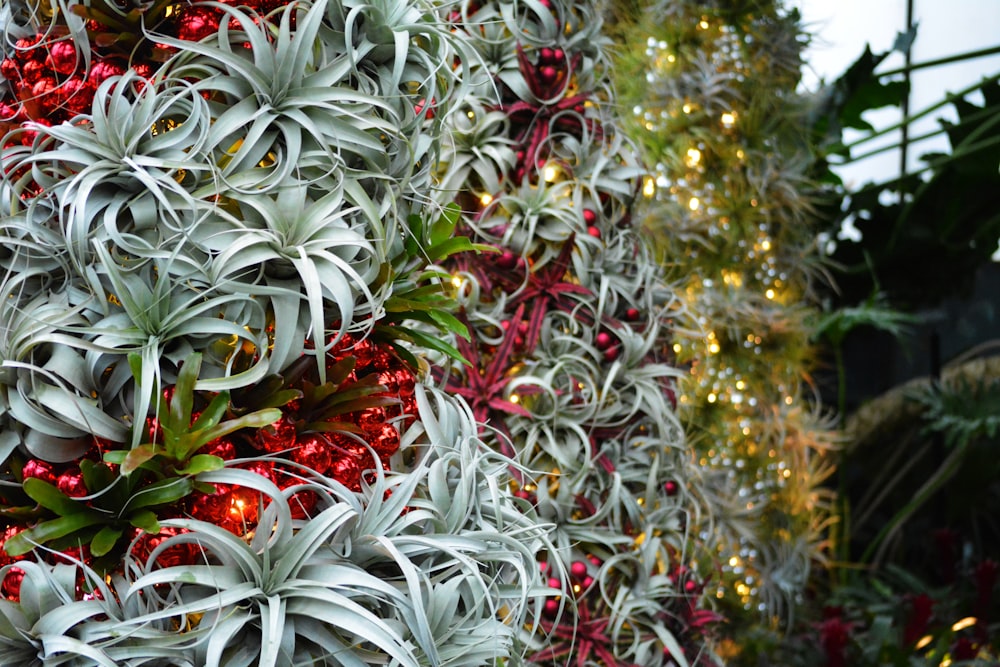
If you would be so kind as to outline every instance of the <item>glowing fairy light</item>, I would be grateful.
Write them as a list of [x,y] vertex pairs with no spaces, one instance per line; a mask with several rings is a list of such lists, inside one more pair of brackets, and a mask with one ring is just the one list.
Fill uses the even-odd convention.
[[559,170],[557,166],[553,165],[549,165],[544,168],[543,176],[544,180],[549,183],[556,181],[559,176]]
[[951,630],[954,632],[958,632],[974,625],[977,623],[977,618],[969,616],[961,619],[952,625]]
[[724,112],[721,117],[721,122],[724,127],[728,129],[734,127],[736,120],[736,116],[735,112]]
[[700,162],[702,155],[701,151],[696,148],[689,148],[687,151],[685,161],[688,167],[694,167]]
[[701,203],[699,197],[691,197],[688,203],[688,206],[691,211],[697,211],[699,208]]
[[492,195],[488,193],[484,193],[480,198],[480,204],[484,207],[488,206],[492,203],[493,199]]
[[643,195],[648,198],[652,198],[656,192],[656,184],[654,179],[647,177],[644,182],[643,189]]

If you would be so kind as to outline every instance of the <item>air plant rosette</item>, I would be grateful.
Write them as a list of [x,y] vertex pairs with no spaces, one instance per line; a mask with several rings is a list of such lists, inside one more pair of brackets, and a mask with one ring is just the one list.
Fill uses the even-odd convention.
[[547,533],[530,505],[507,491],[517,463],[482,446],[471,409],[431,387],[425,354],[459,355],[440,333],[464,334],[434,264],[476,246],[453,233],[458,213],[426,199],[441,129],[465,86],[457,40],[424,3],[386,2],[212,3],[10,2],[3,6],[3,179],[0,407],[3,537],[0,654],[18,664],[400,664],[487,664],[519,656],[521,635],[541,586],[534,556]]
[[709,643],[719,620],[705,594],[713,554],[701,552],[709,533],[710,508],[701,495],[699,477],[675,415],[677,369],[668,343],[671,323],[680,307],[643,233],[632,226],[631,215],[646,186],[634,149],[617,130],[599,9],[595,3],[543,0],[514,3],[459,3],[449,18],[477,55],[466,78],[473,91],[448,121],[441,166],[442,197],[448,202],[457,188],[463,213],[459,231],[477,243],[495,247],[493,255],[457,255],[447,263],[470,338],[452,337],[468,365],[444,361],[436,372],[447,391],[465,398],[484,427],[480,437],[523,462],[510,488],[554,526],[553,549],[539,553],[539,566],[553,595],[545,602],[540,632],[528,640],[531,664],[604,666],[713,664]]

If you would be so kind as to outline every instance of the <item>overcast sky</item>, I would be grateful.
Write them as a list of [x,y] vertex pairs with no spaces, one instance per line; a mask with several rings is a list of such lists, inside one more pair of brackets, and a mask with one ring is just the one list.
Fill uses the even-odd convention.
[[[787,5],[800,8],[805,25],[814,36],[812,45],[805,56],[810,67],[803,77],[808,89],[814,89],[821,78],[830,81],[836,78],[861,54],[867,42],[876,54],[890,49],[897,33],[906,28],[906,0],[786,0]],[[1000,45],[1000,0],[914,0],[914,19],[919,25],[912,53],[912,62],[917,63],[974,50]],[[914,72],[910,112],[917,112],[943,98],[945,92],[957,92],[977,82],[986,75],[1000,72],[1000,55]],[[871,180],[887,180],[899,174],[899,155],[893,154],[862,161],[843,173],[846,181],[856,184]],[[947,150],[947,141],[941,136],[909,148],[908,159],[910,169],[919,165],[919,155],[934,150]],[[888,110],[865,117],[876,127],[890,126],[899,120],[899,112]],[[929,118],[915,123],[910,135],[918,135],[935,129],[940,125]],[[903,66],[903,56],[894,54],[879,67],[883,71]],[[946,117],[955,119],[953,111],[948,107],[941,112]],[[899,143],[897,134],[886,138],[891,143]],[[969,98],[979,103],[982,98]]]

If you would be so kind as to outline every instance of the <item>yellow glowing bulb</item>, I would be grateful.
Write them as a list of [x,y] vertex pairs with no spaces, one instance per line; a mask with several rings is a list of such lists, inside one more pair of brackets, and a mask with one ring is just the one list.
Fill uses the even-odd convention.
[[745,153],[742,149],[738,149],[736,153],[737,158],[741,160],[745,157]]
[[782,471],[782,475],[785,479],[790,478],[791,474],[791,470],[787,469],[786,469]]
[[773,289],[770,289],[766,290],[765,295],[767,299],[774,299],[775,295],[775,291]]
[[509,397],[510,402],[515,404],[519,403],[519,395],[515,394],[511,394],[510,399]]
[[710,403],[715,403],[717,399],[717,397],[715,393],[710,393],[706,398],[706,400]]
[[915,644],[914,649],[918,650],[922,649],[928,645],[933,641],[933,635],[925,635]]
[[682,347],[679,343],[675,343],[673,346],[673,350],[675,353],[679,353],[682,351]]
[[693,167],[699,163],[702,155],[700,150],[696,148],[690,148],[687,152],[687,156],[685,162],[689,167]]
[[720,350],[720,346],[716,343],[712,342],[709,346],[709,352],[712,354],[717,354]]
[[462,286],[462,282],[463,282],[461,277],[456,275],[452,277],[451,282],[453,286],[457,288]]
[[964,629],[972,626],[977,623],[977,618],[969,616],[959,620],[951,628],[953,632],[958,632]]
[[735,124],[736,120],[736,114],[733,112],[726,112],[722,114],[721,119],[722,124],[727,128],[731,128]]
[[685,114],[690,114],[693,109],[692,105],[690,104],[684,104],[682,108],[682,109]]
[[698,25],[700,29],[705,30],[709,28],[709,24],[708,21],[704,19],[700,21]]
[[543,177],[545,181],[550,183],[555,181],[559,175],[559,169],[554,165],[549,165],[544,168]]
[[696,197],[692,197],[689,201],[688,206],[691,211],[697,211],[700,206],[700,200]]
[[650,198],[654,196],[656,191],[656,184],[654,178],[646,178],[643,187],[643,193],[645,197]]
[[771,244],[769,240],[765,240],[761,243],[761,247],[763,251],[769,251],[771,247]]
[[793,398],[790,396],[786,396],[784,400],[787,405],[791,405],[793,402]]
[[738,380],[735,385],[738,390],[743,390],[746,386],[744,381],[742,380]]
[[671,54],[667,56],[667,60],[669,63],[673,63],[676,61],[676,57],[672,54]]
[[488,193],[484,193],[480,198],[480,202],[481,206],[485,207],[489,205],[493,201],[493,197]]
[[733,555],[729,560],[729,564],[731,567],[735,567],[739,564],[739,560],[738,556]]

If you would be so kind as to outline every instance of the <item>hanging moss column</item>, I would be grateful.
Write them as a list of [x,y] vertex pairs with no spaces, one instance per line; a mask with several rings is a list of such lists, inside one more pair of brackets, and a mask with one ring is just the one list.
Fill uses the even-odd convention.
[[675,280],[683,308],[677,311],[671,348],[688,371],[679,388],[681,411],[717,510],[712,533],[701,536],[714,544],[721,567],[716,593],[738,626],[739,609],[774,620],[788,616],[799,600],[813,564],[823,559],[829,499],[819,486],[830,470],[823,456],[833,438],[815,409],[808,374],[814,360],[808,324],[815,311],[809,296],[818,265],[805,190],[808,143],[800,130],[805,106],[796,91],[805,39],[796,15],[769,1],[718,2],[667,0],[641,8],[618,8],[622,48],[615,70],[631,136],[641,145],[653,172],[643,189],[649,203],[645,222]]

